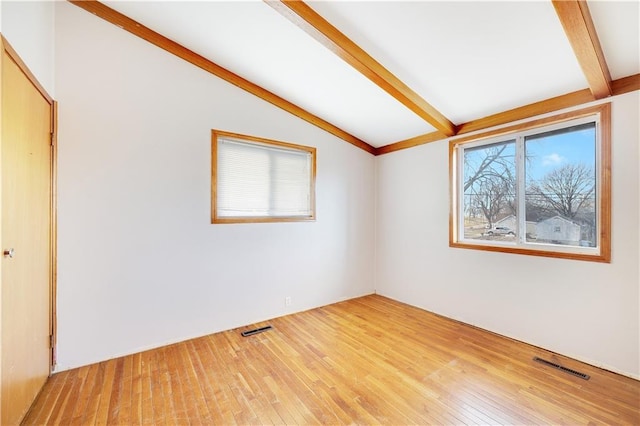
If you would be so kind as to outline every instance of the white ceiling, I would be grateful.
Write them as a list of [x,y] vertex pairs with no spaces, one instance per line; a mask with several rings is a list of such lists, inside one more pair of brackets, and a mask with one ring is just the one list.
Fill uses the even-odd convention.
[[639,73],[640,63],[640,35],[639,31],[640,11],[640,1],[606,1],[588,1],[589,8],[612,78],[617,79]]
[[[589,87],[550,1],[476,2],[422,1],[324,1],[306,3],[320,14],[455,124],[459,124],[513,108]],[[107,1],[107,5],[220,65],[320,117],[375,147],[385,145],[436,130],[427,123],[262,1],[139,2]],[[613,79],[640,73],[639,2],[589,1],[589,6]]]

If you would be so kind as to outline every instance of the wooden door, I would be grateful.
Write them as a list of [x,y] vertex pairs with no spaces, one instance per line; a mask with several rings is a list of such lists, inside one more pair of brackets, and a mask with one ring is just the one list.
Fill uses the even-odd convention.
[[52,105],[3,47],[2,51],[1,86],[0,192],[1,240],[3,254],[12,249],[13,258],[7,255],[1,257],[0,327],[1,339],[0,367],[1,383],[0,425],[19,424],[48,377],[51,363],[50,340],[51,236],[51,187],[51,157]]

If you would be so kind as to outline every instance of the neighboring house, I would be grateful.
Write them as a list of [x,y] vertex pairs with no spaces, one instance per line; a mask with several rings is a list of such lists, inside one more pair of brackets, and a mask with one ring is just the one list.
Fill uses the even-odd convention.
[[[517,228],[516,219],[515,215],[509,215],[495,222],[494,225],[496,227],[506,227],[515,231]],[[526,223],[526,234],[530,236],[535,236],[536,232],[536,222],[528,221]]]
[[581,232],[581,226],[563,217],[556,215],[556,216],[546,219],[537,223],[536,230],[537,236],[537,240],[541,242],[551,242],[570,245],[579,245],[579,243]]
[[499,220],[494,223],[494,226],[507,227],[515,231],[516,229],[516,219],[515,215],[509,215]]

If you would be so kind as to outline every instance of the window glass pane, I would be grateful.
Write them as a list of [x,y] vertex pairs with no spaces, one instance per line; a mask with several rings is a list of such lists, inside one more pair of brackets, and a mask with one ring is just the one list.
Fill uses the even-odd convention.
[[464,149],[463,154],[464,167],[462,181],[463,187],[464,239],[474,239],[513,242],[517,234],[515,146],[515,140],[511,140],[494,144]]
[[526,242],[573,246],[596,247],[598,234],[596,210],[596,127],[594,122],[525,137],[525,202]]

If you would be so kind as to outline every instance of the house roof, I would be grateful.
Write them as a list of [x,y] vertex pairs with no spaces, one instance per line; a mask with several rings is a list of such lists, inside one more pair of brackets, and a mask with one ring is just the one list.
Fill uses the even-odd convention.
[[386,1],[341,2],[219,1],[183,2],[71,1],[75,4],[304,119],[371,153],[380,154],[622,93],[640,89],[639,2],[618,1],[566,1],[460,2],[436,1],[408,2]]
[[543,223],[555,221],[557,222],[559,220],[575,226],[581,226],[571,220],[566,218],[559,215],[555,215],[555,216],[545,219],[539,222],[539,223]]

